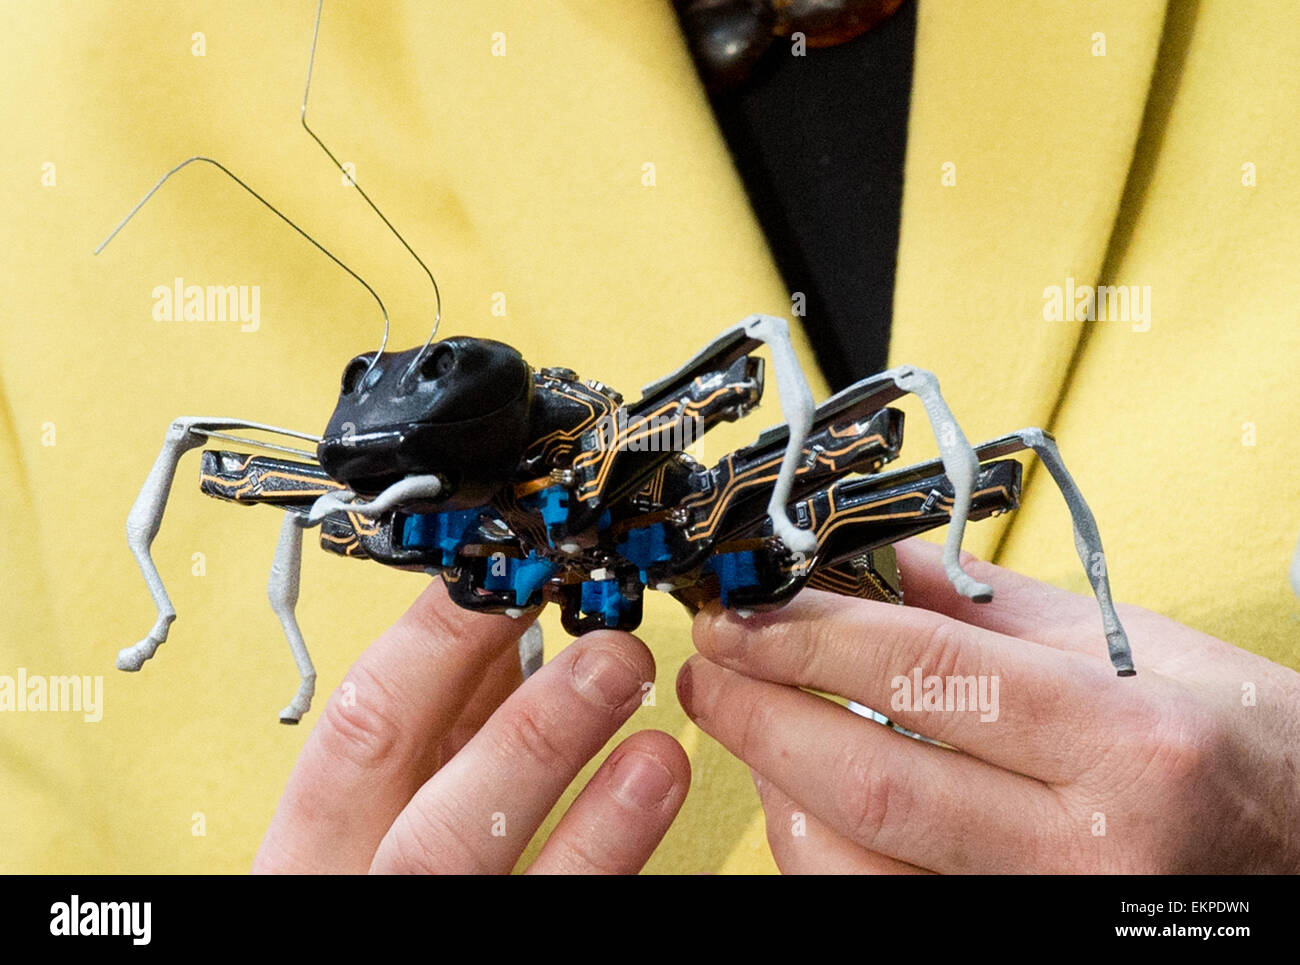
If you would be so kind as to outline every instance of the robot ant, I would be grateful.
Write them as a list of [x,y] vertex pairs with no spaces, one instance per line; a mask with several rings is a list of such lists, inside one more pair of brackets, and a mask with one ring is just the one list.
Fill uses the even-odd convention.
[[[267,590],[300,672],[301,686],[279,720],[296,724],[311,705],[316,675],[296,618],[303,529],[319,525],[321,547],[342,555],[440,575],[460,607],[521,617],[552,601],[560,606],[564,629],[575,636],[600,628],[637,628],[646,589],[670,593],[694,613],[714,599],[743,614],[780,607],[806,586],[855,597],[902,603],[893,542],[948,524],[942,563],[955,590],[977,602],[990,601],[994,590],[963,572],[959,556],[965,524],[1017,508],[1022,466],[1008,455],[1029,449],[1043,461],[1071,509],[1076,547],[1100,606],[1110,659],[1121,677],[1135,674],[1126,634],[1114,609],[1096,522],[1047,431],[1026,428],[972,448],[928,371],[906,365],[866,378],[815,407],[783,319],[756,314],[728,329],[675,372],[647,386],[630,406],[611,388],[563,368],[532,368],[512,346],[463,335],[435,342],[442,302],[434,276],[354,179],[352,185],[429,276],[438,303],[432,332],[421,348],[388,353],[388,314],[367,282],[225,167],[211,158],[193,156],[166,173],[96,250],[97,255],[171,176],[197,160],[215,166],[364,286],[384,314],[384,337],[378,351],[357,356],[344,367],[338,402],[322,436],[231,418],[184,417],[175,419],[127,520],[128,541],[157,607],[157,621],[144,639],[118,653],[118,668],[138,671],[166,639],[176,614],[150,553],[181,456],[213,437],[276,452],[276,456],[208,449],[201,457],[201,492],[230,502],[276,506],[286,512]],[[764,361],[753,353],[763,343],[771,349],[784,421],[708,468],[678,444],[748,412],[761,401]],[[921,400],[939,446],[939,460],[885,472],[902,446],[903,414],[888,404],[909,392]],[[307,124],[307,102],[323,4],[317,11],[301,115],[302,126],[341,172],[346,169]],[[256,430],[315,443],[315,452],[230,434],[229,430]],[[540,661],[540,632],[534,622],[520,644],[526,672]]]

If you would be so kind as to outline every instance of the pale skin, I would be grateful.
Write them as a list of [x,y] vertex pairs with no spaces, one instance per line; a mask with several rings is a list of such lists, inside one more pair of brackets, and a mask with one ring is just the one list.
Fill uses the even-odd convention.
[[[1087,873],[1300,872],[1300,674],[1136,606],[1121,606],[1139,675],[1117,679],[1107,659],[1094,602],[970,557],[965,568],[997,590],[993,603],[977,605],[951,592],[935,546],[911,540],[898,547],[907,603],[904,607],[807,591],[782,611],[743,620],[714,606],[695,620],[697,650],[678,675],[678,695],[692,720],[750,766],[766,813],[768,838],[777,863],[785,873],[892,873],[937,872]],[[925,675],[998,675],[1000,714],[982,723],[979,712],[891,708],[892,680],[919,667]],[[907,738],[802,688],[846,697],[881,711],[903,726],[961,749],[951,750]]]
[[[573,779],[641,705],[644,684],[654,679],[654,662],[644,644],[627,633],[596,632],[573,643],[523,683],[515,644],[529,620],[476,614],[456,608],[437,579],[405,615],[361,656],[330,700],[303,749],[253,866],[256,873],[504,873],[514,869],[530,839]],[[567,810],[526,871],[534,873],[633,873],[642,868],[684,802],[690,776],[686,754],[671,736],[643,730],[625,739],[609,754]]]
[[[1139,675],[1117,679],[1108,661],[1094,601],[967,557],[966,568],[997,590],[993,603],[977,605],[956,595],[945,578],[937,547],[914,539],[898,546],[908,607],[806,592],[781,611],[745,619],[711,606],[693,624],[697,650],[677,675],[678,698],[693,721],[750,767],[764,809],[772,854],[786,873],[1300,872],[1300,674],[1138,607],[1121,606]],[[646,646],[630,634],[602,631],[579,638],[522,685],[515,645],[524,621],[462,612],[436,580],[401,619],[362,655],[310,734],[254,865],[259,872],[506,872],[515,867],[527,843],[571,781],[634,712],[655,667]],[[625,739],[596,769],[527,871],[635,873],[643,866],[680,809],[691,778],[686,755],[670,735],[646,730]],[[979,712],[891,708],[892,681],[916,668],[928,676],[998,676],[998,719],[981,722]],[[901,725],[961,749],[949,750],[899,735],[810,690],[849,698],[887,713]]]

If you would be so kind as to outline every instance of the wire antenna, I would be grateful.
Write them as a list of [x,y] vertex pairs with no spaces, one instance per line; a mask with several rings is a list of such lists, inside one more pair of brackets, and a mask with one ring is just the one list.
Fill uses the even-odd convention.
[[[403,376],[404,381],[419,363],[436,336],[441,319],[442,305],[440,290],[433,273],[396,228],[364,190],[353,176],[308,124],[307,119],[308,101],[323,10],[324,0],[318,0],[318,8],[310,51],[308,68],[300,116],[302,127],[321,149],[424,271],[428,277],[434,290],[436,306],[432,329],[423,346],[413,359]],[[369,364],[372,368],[387,344],[389,333],[388,319],[386,315],[384,334],[379,351]]]
[[162,186],[173,175],[194,162],[204,162],[217,168],[293,229],[363,286],[375,300],[383,314],[385,334],[389,326],[388,312],[381,299],[372,287],[354,271],[246,183],[218,161],[205,156],[192,156],[172,168],[147,192],[125,217],[95,249],[93,254],[98,255]]

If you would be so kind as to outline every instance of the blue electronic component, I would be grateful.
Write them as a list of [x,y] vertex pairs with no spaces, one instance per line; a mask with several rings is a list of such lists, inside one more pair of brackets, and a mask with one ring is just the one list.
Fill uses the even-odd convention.
[[442,563],[444,567],[453,565],[457,550],[464,542],[467,531],[478,526],[482,510],[476,508],[467,510],[457,510],[432,514],[413,514],[403,518],[400,533],[400,547],[406,549],[428,549],[437,548],[442,551]]
[[532,605],[532,597],[558,568],[553,561],[540,557],[535,551],[531,551],[526,559],[512,559],[508,561],[513,565],[511,572],[511,582],[515,595],[516,606],[523,607]]
[[580,608],[582,613],[590,615],[599,614],[607,627],[615,628],[620,625],[623,612],[631,608],[631,604],[619,589],[617,580],[609,579],[598,581],[587,581],[582,584]]
[[703,571],[717,574],[719,580],[721,601],[724,607],[729,606],[730,595],[734,590],[756,586],[760,583],[754,551],[743,551],[733,553],[719,554],[706,560]]
[[564,486],[552,485],[521,499],[520,504],[524,507],[538,512],[545,524],[548,543],[554,549],[555,543],[551,533],[558,527],[562,527],[567,522],[569,514],[569,492]]
[[649,584],[648,569],[652,564],[671,560],[672,552],[668,545],[666,526],[662,523],[656,523],[648,526],[638,527],[628,530],[616,547],[618,554],[639,568],[642,584]]
[[[547,539],[552,548],[556,546],[551,532],[558,528],[563,530],[568,522],[570,514],[570,493],[566,487],[556,483],[520,499],[520,505],[527,509],[537,511],[546,525]],[[609,527],[611,520],[611,513],[605,509],[596,520],[596,530],[603,530]]]

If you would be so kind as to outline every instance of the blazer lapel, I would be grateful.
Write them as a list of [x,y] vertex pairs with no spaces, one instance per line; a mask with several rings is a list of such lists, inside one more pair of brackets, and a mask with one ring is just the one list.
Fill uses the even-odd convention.
[[[1000,6],[964,1],[920,4],[890,358],[893,365],[914,364],[934,371],[972,443],[1032,424],[1049,428],[1084,328],[1072,315],[1078,289],[1096,283],[1120,205],[1141,124],[1165,13],[1164,2],[1020,5],[1011,16]],[[969,546],[986,559],[996,548],[1008,516],[970,528]],[[904,403],[911,419],[909,461],[934,451],[920,407]]]

